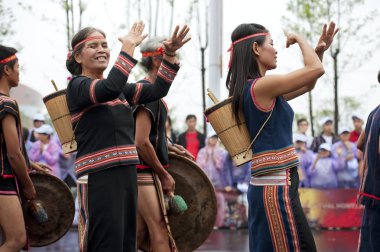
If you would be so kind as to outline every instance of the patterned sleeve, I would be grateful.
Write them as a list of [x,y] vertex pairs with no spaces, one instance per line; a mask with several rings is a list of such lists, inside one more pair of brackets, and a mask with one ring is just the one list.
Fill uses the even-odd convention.
[[67,89],[68,103],[70,110],[81,110],[95,104],[114,100],[121,94],[129,76],[131,69],[136,65],[137,61],[124,52],[121,51],[116,61],[106,79],[93,79],[83,76],[74,77],[70,82]]
[[19,115],[18,108],[17,104],[15,100],[6,96],[0,96],[0,120],[1,120],[5,117],[7,113],[14,115],[17,119]]
[[169,90],[170,86],[174,79],[179,69],[178,65],[171,64],[164,59],[158,71],[157,78],[154,84],[139,83],[133,84],[129,84],[125,85],[123,92],[126,98],[130,104],[134,105],[148,103],[166,96]]

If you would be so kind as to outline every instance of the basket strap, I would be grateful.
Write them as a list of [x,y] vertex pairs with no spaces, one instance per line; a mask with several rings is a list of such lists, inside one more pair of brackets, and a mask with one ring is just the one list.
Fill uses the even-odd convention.
[[269,120],[271,118],[273,111],[273,109],[272,109],[269,115],[263,124],[254,138],[246,150],[245,154],[244,154],[243,158],[245,158],[251,148],[253,144],[256,140]]

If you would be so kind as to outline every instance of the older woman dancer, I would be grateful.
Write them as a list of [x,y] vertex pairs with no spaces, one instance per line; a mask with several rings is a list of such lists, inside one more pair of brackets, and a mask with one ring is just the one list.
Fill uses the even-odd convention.
[[127,80],[130,72],[137,62],[132,56],[135,49],[147,35],[143,35],[144,26],[143,21],[134,24],[126,36],[119,38],[122,44],[120,54],[106,78],[103,77],[103,72],[107,68],[110,54],[105,35],[102,31],[90,27],[82,29],[73,38],[71,43],[73,50],[68,56],[66,64],[73,77],[67,86],[67,101],[78,146],[75,168],[78,179],[80,210],[79,233],[81,251],[136,251],[136,229],[137,187],[136,165],[139,161],[133,136],[134,128],[134,122],[131,105],[157,100],[166,95],[179,68],[178,61],[174,56],[176,51],[184,45],[189,39],[185,38],[190,28],[185,26],[180,30],[177,25],[171,38],[163,42],[166,53],[158,72],[158,76],[154,85],[138,84],[128,84]]

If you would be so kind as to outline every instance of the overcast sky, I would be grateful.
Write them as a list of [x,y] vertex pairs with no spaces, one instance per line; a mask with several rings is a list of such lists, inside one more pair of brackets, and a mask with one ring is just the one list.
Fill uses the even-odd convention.
[[[16,0],[4,0],[4,5],[12,7],[17,20],[12,27],[17,33],[4,43],[11,46],[16,44],[23,47],[18,55],[22,66],[21,79],[22,83],[32,87],[45,96],[54,91],[50,83],[51,78],[55,80],[60,88],[65,88],[68,73],[65,67],[66,50],[65,16],[63,9],[54,0],[41,0],[25,1],[32,7],[32,11],[27,11],[19,7]],[[227,50],[230,43],[230,35],[234,28],[241,23],[252,22],[263,24],[270,30],[278,53],[278,68],[270,73],[285,73],[301,66],[299,47],[295,46],[289,49],[284,49],[285,40],[281,18],[286,12],[286,0],[269,0],[263,1],[241,0],[225,0],[223,16],[223,77],[221,81],[222,98],[226,98],[227,94],[224,86],[228,56]],[[200,58],[196,22],[190,23],[192,30],[193,39],[181,52],[181,69],[166,100],[176,122],[176,127],[182,130],[185,116],[189,113],[193,113],[200,117],[202,108],[201,91]],[[342,95],[355,95],[363,104],[360,110],[354,112],[367,116],[369,111],[379,103],[380,91],[380,85],[376,85],[376,77],[380,67],[380,50],[375,50],[373,57],[359,68],[344,74],[341,80],[341,86],[339,90]],[[86,3],[90,3],[83,17],[83,26],[94,26],[105,31],[111,48],[112,59],[115,59],[120,47],[116,37],[125,34],[129,29],[120,29],[120,25],[127,23],[125,1],[115,0],[81,0]],[[315,92],[315,106],[326,106],[326,100],[332,97],[332,84],[327,83],[327,77],[318,83]],[[184,24],[188,1],[179,0],[175,10],[174,23]],[[295,112],[307,114],[307,95],[293,100],[291,104]],[[366,5],[360,10],[364,13],[375,8],[380,9],[380,2],[376,0],[367,0]],[[166,35],[168,28],[165,22],[159,22],[158,30]],[[137,13],[136,6],[131,6],[132,12]],[[139,59],[140,55],[136,49],[135,58]],[[352,50],[360,52],[360,48],[353,48]],[[142,19],[147,21],[148,17],[143,15]],[[331,70],[327,68],[327,74],[332,74]],[[129,81],[136,81],[133,75]],[[166,11],[162,16],[167,16]],[[329,104],[333,105],[332,100]],[[380,27],[380,23],[376,23]]]

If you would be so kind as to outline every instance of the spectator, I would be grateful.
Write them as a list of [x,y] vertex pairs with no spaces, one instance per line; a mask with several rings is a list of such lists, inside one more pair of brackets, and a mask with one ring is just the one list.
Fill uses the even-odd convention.
[[247,193],[249,183],[250,183],[251,174],[250,171],[251,163],[249,162],[244,164],[240,166],[235,166],[231,157],[227,152],[225,157],[223,166],[224,168],[223,176],[224,186],[228,186],[236,189],[244,193]]
[[307,141],[307,136],[302,134],[297,134],[293,136],[294,140],[294,143],[296,151],[299,157],[299,164],[298,168],[299,178],[300,183],[299,186],[302,187],[310,187],[310,182],[307,173],[307,169],[312,165],[314,156],[313,152],[306,147]]
[[338,188],[357,188],[359,183],[358,170],[357,149],[355,144],[349,141],[350,132],[348,128],[343,128],[340,132],[339,136],[340,140],[332,146],[332,155],[335,160],[337,165],[336,169],[338,182]]
[[335,162],[331,155],[331,145],[327,143],[322,143],[319,147],[318,155],[316,154],[312,165],[308,170],[308,174],[310,178],[310,186],[313,188],[324,189],[328,189],[337,188],[338,183],[335,172],[336,166]]
[[26,152],[28,155],[29,156],[30,151],[32,144],[32,143],[28,141],[29,134],[29,130],[25,127],[23,127],[23,139],[25,146]]
[[60,148],[55,142],[51,140],[51,136],[52,136],[54,132],[51,126],[45,124],[40,127],[34,130],[38,135],[38,141],[34,142],[32,146],[29,154],[32,161],[44,164],[50,167],[52,170],[51,174],[55,175],[56,177],[61,178],[61,174],[58,162],[59,160]]
[[45,119],[43,115],[39,113],[38,113],[34,115],[33,120],[33,126],[30,130],[28,138],[28,141],[32,143],[36,142],[38,139],[38,134],[36,133],[36,129],[37,129],[43,125],[45,124]]
[[213,185],[216,190],[216,196],[218,208],[217,211],[217,215],[215,223],[216,228],[222,227],[224,223],[225,213],[225,201],[223,193],[220,189],[224,189],[224,180],[223,167],[225,155],[225,151],[219,147],[218,143],[218,139],[217,135],[213,135],[209,137],[208,136],[206,145],[204,148],[200,149],[199,154],[196,160],[198,164],[205,172],[211,181]]
[[320,124],[322,127],[322,131],[320,135],[314,138],[311,148],[312,151],[316,153],[319,151],[319,147],[322,143],[326,143],[330,144],[330,146],[340,140],[337,138],[333,132],[333,121],[330,117],[325,117],[320,120]]
[[179,135],[178,140],[178,144],[182,145],[184,147],[193,155],[195,159],[197,159],[197,155],[200,149],[204,147],[205,145],[205,136],[196,130],[197,117],[191,114],[186,117],[187,131]]
[[350,141],[354,143],[357,143],[358,140],[360,135],[363,130],[363,125],[364,123],[362,119],[356,115],[353,115],[352,117],[354,128],[354,130],[350,132],[349,138],[349,142]]
[[[309,127],[309,123],[306,118],[302,118],[298,120],[297,121],[297,131],[293,134],[293,138],[294,138],[298,135],[302,135],[306,136],[306,145],[309,150],[311,147],[312,141],[313,143],[313,139],[312,137],[307,135],[307,131]],[[293,140],[294,142],[296,141],[294,140]]]

